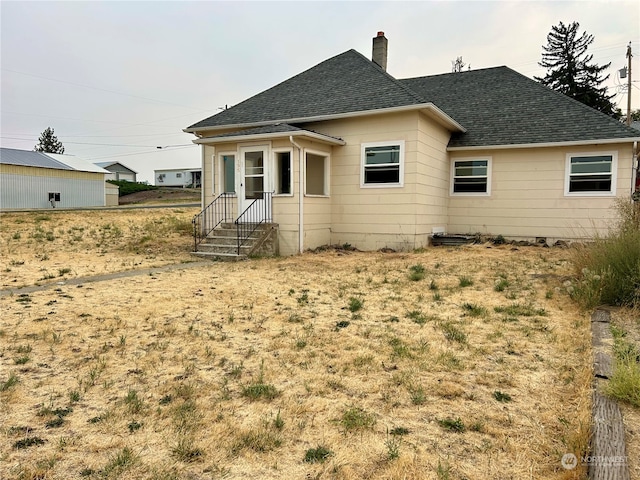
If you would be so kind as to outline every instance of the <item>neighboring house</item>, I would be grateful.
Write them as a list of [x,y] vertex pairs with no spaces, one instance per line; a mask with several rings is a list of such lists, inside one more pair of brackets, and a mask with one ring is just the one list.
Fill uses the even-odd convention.
[[233,204],[233,220],[248,208],[253,222],[264,220],[278,225],[279,253],[286,255],[327,244],[348,244],[367,251],[386,247],[405,250],[428,245],[432,233],[502,235],[507,238],[533,240],[542,237],[551,243],[558,239],[586,238],[605,231],[615,215],[612,206],[616,197],[630,197],[636,174],[635,146],[640,132],[546,87],[504,66],[500,67],[399,80],[385,72],[387,40],[381,31],[373,40],[373,62],[351,49],[232,107],[186,128],[202,147],[203,183],[203,207],[212,203],[208,211],[219,210],[220,203]]
[[107,195],[105,180],[106,170],[86,161],[70,155],[54,154],[5,148],[0,148],[0,209],[93,207],[106,205]]
[[110,172],[107,176],[106,180],[125,181],[132,182],[136,182],[137,172],[133,170],[119,162],[97,162],[94,164]]
[[172,169],[154,170],[155,185],[157,186],[191,188],[199,188],[201,185],[201,178],[202,168],[195,168],[193,169]]

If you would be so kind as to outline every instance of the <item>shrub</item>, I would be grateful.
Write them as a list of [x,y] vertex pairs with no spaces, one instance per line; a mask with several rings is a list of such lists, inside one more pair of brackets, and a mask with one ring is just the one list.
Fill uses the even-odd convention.
[[126,195],[142,191],[152,190],[156,190],[158,187],[151,185],[133,182],[110,180],[106,181],[119,187],[119,197]]
[[569,290],[573,298],[586,308],[591,308],[599,304],[607,304],[633,307],[640,305],[640,203],[633,203],[623,200],[617,200],[615,205],[619,218],[618,223],[607,237],[597,237],[593,243],[578,248],[573,255],[573,261],[577,276],[577,284]]

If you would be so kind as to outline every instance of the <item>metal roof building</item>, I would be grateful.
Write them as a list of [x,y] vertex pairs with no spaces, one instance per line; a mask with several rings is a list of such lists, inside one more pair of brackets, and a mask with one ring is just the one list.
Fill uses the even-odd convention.
[[105,175],[110,173],[98,166],[74,156],[4,148],[0,148],[0,209],[62,208],[106,206]]
[[96,165],[110,172],[105,179],[109,180],[137,182],[137,172],[125,165],[120,162],[109,161],[107,162],[95,162],[95,166]]

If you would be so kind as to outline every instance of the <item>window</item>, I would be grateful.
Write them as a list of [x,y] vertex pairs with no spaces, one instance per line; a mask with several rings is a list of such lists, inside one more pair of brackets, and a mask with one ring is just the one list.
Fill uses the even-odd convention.
[[292,183],[291,154],[290,150],[285,152],[275,152],[275,168],[276,172],[275,183],[275,194],[288,195],[292,194]]
[[176,173],[176,178],[182,178],[182,173]]
[[452,170],[452,184],[451,193],[454,195],[490,195],[490,158],[480,159],[468,159],[454,160]]
[[328,164],[329,166],[328,156],[318,153],[319,154],[307,152],[305,158],[305,195],[329,195],[328,184]]
[[398,141],[381,143],[381,142],[362,144],[362,157],[361,186],[403,186],[404,150],[404,141]]
[[221,187],[223,193],[235,193],[235,155],[221,155],[222,173],[222,183]]
[[60,202],[60,193],[49,192],[48,195],[50,203],[51,202]]
[[245,199],[262,199],[265,190],[264,185],[264,153],[261,149],[256,151],[247,151],[244,155],[244,165],[245,171],[244,175],[245,193]]
[[565,195],[614,195],[615,186],[616,154],[612,153],[601,154],[567,154],[565,190]]

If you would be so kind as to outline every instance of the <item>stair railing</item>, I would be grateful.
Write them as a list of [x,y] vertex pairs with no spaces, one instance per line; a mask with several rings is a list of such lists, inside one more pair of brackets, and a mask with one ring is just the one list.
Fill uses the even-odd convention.
[[235,221],[237,232],[237,254],[240,256],[241,248],[247,241],[255,230],[263,223],[272,223],[272,198],[273,192],[254,192],[258,195],[253,201],[238,217]]
[[196,214],[192,220],[194,237],[194,251],[198,251],[198,247],[217,226],[226,221],[233,221],[233,205],[235,197],[235,193],[223,193],[218,196],[198,214]]

